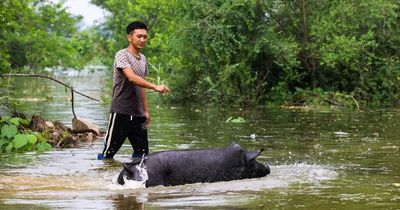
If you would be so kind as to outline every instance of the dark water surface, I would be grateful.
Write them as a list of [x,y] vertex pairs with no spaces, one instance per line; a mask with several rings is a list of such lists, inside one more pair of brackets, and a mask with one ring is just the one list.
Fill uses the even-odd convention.
[[[161,105],[162,98],[153,93],[148,93],[152,99],[150,104],[151,114],[151,126],[149,131],[150,147],[151,152],[174,149],[193,149],[213,147],[225,147],[233,141],[250,150],[266,148],[257,161],[271,165],[271,174],[264,178],[214,183],[202,183],[171,187],[159,187],[139,189],[114,185],[110,180],[122,169],[121,164],[130,160],[131,148],[128,142],[121,149],[113,161],[96,161],[96,154],[102,150],[103,138],[93,143],[82,145],[78,148],[58,149],[43,153],[0,154],[0,209],[400,209],[400,109],[378,109],[365,111],[343,110],[307,110],[252,108],[178,107]],[[18,109],[29,114],[39,114],[50,120],[58,120],[70,126],[72,117],[69,92],[54,82],[41,79],[19,78],[0,81],[9,83],[8,89],[2,89],[1,93],[14,98],[19,103]],[[111,77],[103,73],[75,73],[70,71],[63,75],[57,75],[57,78],[73,85],[75,89],[96,98],[103,98],[105,88]],[[90,120],[105,130],[107,125],[109,104],[98,103],[76,95],[76,115]],[[240,117],[246,120],[242,123],[226,122],[231,116],[233,120]]]

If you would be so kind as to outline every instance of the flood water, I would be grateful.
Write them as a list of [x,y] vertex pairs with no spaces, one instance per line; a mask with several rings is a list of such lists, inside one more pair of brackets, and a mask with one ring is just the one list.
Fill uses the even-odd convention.
[[[201,183],[170,187],[134,188],[118,186],[112,183],[112,178],[121,171],[123,162],[129,162],[132,150],[128,140],[113,160],[102,161],[96,160],[96,156],[103,148],[103,138],[91,143],[83,144],[76,148],[56,149],[42,153],[33,152],[12,154],[0,153],[0,209],[265,209],[400,209],[400,108],[390,108],[359,111],[339,109],[315,110],[272,108],[230,108],[194,106],[185,107],[162,104],[163,98],[155,93],[149,93],[150,100],[151,120],[149,132],[150,152],[177,149],[193,149],[223,147],[235,142],[250,150],[266,148],[257,161],[271,166],[271,174],[263,178],[213,183]],[[7,87],[1,89],[1,94],[11,96],[17,104],[18,110],[29,114],[39,114],[47,119],[61,121],[70,127],[72,116],[69,91],[53,81],[41,79],[25,78],[17,78],[10,80],[1,79],[1,83],[7,83]],[[100,72],[90,73],[69,71],[64,74],[58,74],[56,78],[73,85],[75,89],[93,97],[107,101],[105,96],[111,76]],[[108,120],[109,102],[100,103],[75,95],[76,114],[100,126],[102,130],[106,129]],[[226,122],[231,116],[233,120],[241,116],[245,121],[241,123]]]

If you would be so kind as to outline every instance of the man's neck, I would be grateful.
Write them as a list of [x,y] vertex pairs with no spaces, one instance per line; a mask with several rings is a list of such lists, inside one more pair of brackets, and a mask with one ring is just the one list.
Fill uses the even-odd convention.
[[131,46],[128,46],[127,49],[130,53],[136,57],[140,57],[140,53],[139,50],[138,50],[135,48]]

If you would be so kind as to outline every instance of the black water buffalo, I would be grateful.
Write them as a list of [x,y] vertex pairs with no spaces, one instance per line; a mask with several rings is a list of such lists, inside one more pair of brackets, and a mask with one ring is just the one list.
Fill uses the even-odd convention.
[[124,178],[127,180],[143,181],[140,170],[146,168],[148,177],[146,183],[146,187],[159,185],[170,186],[201,182],[213,182],[235,180],[249,178],[263,177],[269,174],[270,170],[269,166],[258,163],[255,159],[260,155],[263,150],[255,151],[248,151],[242,148],[237,144],[233,144],[225,148],[215,149],[189,150],[184,150],[164,151],[151,154],[145,157],[144,162],[142,167],[140,167],[141,160],[135,160],[130,163],[123,163],[124,168],[119,175],[117,181],[121,185],[125,184]]

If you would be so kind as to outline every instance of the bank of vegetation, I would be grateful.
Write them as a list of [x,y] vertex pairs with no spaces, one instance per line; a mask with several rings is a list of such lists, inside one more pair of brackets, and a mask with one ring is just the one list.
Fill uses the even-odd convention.
[[52,122],[48,121],[37,115],[33,115],[29,121],[23,113],[13,113],[13,116],[0,116],[0,153],[5,152],[21,152],[33,150],[40,152],[43,152],[49,150],[54,147],[57,148],[63,148],[76,147],[82,143],[86,143],[94,141],[100,133],[97,133],[93,130],[79,131],[69,128],[59,121]]
[[125,27],[130,21],[139,20],[146,22],[149,26],[150,39],[144,53],[148,57],[153,81],[167,83],[174,92],[170,97],[173,102],[183,103],[187,102],[214,103],[231,105],[304,104],[318,104],[356,107],[399,103],[400,89],[400,2],[396,0],[298,0],[294,1],[272,0],[204,0],[200,1],[164,0],[92,0],[91,2],[108,11],[105,22],[89,29],[79,30],[79,22],[81,18],[69,14],[61,4],[56,4],[46,0],[6,0],[1,2],[0,21],[0,72],[38,71],[46,67],[71,67],[80,68],[89,62],[101,61],[105,65],[112,66],[114,52],[126,46]]

